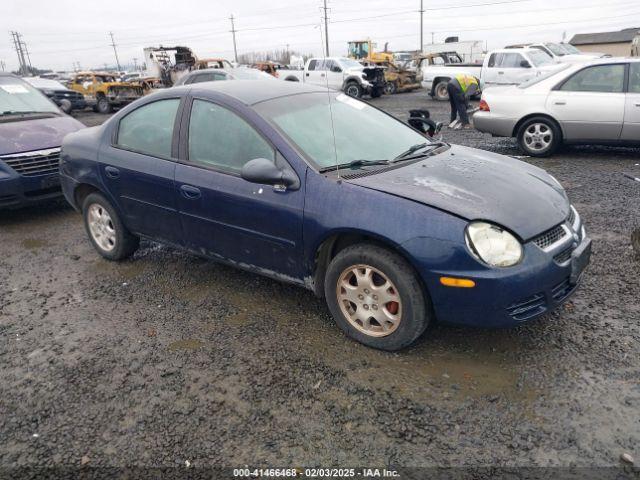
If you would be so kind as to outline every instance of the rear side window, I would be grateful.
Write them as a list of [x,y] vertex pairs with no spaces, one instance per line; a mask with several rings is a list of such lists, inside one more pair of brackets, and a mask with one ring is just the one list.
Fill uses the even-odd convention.
[[244,164],[253,159],[258,158],[275,159],[275,153],[273,149],[254,128],[236,114],[227,109],[213,103],[201,100],[194,100],[191,112],[189,128],[189,161],[195,163],[233,173],[239,174]]
[[589,67],[579,71],[572,76],[561,86],[560,90],[566,91],[587,92],[595,92],[618,93],[623,92],[624,85],[625,67],[622,63],[617,65],[602,65]]
[[120,120],[118,130],[116,146],[140,153],[163,158],[170,158],[174,125],[177,111],[180,101],[179,99],[166,99],[147,104],[133,111]]
[[630,65],[629,88],[629,93],[640,93],[640,62],[632,62]]

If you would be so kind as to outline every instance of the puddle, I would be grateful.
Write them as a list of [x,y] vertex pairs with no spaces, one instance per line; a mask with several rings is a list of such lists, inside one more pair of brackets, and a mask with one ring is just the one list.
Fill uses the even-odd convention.
[[168,349],[173,352],[178,351],[186,350],[187,351],[196,350],[204,346],[203,342],[197,339],[186,339],[174,342],[168,345]]
[[22,247],[29,250],[33,250],[42,248],[48,246],[47,242],[43,240],[34,238],[26,238],[21,241],[21,243]]

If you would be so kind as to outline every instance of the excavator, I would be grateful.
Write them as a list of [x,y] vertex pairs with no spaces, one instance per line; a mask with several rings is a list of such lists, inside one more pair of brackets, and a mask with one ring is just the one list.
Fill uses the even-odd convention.
[[421,84],[417,72],[408,70],[405,66],[399,67],[394,63],[393,54],[387,51],[387,43],[383,52],[375,52],[376,44],[369,39],[364,40],[348,41],[348,57],[354,59],[367,66],[379,66],[384,68],[385,84],[385,93],[392,94],[402,91],[408,91],[421,88]]

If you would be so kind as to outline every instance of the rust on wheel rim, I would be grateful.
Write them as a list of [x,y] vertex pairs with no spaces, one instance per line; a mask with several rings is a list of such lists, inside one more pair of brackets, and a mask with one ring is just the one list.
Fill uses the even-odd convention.
[[397,329],[400,323],[402,314],[402,304],[398,290],[391,280],[381,271],[368,265],[360,264],[349,267],[342,272],[338,279],[336,291],[338,303],[342,313],[352,326],[362,333],[374,337],[383,337],[391,334]]

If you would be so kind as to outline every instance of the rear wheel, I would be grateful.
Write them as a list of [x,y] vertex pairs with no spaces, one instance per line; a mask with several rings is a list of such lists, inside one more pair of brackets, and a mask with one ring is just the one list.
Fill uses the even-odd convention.
[[437,83],[434,89],[434,94],[433,96],[435,100],[442,101],[448,101],[449,97],[447,88],[448,84],[448,80],[442,80]]
[[325,295],[328,306],[339,327],[352,338],[370,347],[386,350],[398,350],[411,344],[424,332],[432,316],[430,305],[413,270],[402,257],[386,249],[371,244],[359,244],[343,249],[331,262],[326,273],[325,284]]
[[85,228],[91,242],[96,250],[105,258],[111,260],[122,260],[132,255],[139,248],[139,238],[127,231],[114,208],[104,196],[98,193],[91,193],[84,200],[82,209]]
[[397,93],[398,89],[398,85],[396,81],[390,81],[392,82],[387,82],[385,85],[385,93],[390,95],[393,94]]
[[361,98],[363,92],[362,88],[357,82],[353,81],[347,84],[345,88],[345,94],[355,98]]
[[520,148],[528,155],[538,157],[544,157],[549,156],[555,152],[561,143],[561,131],[557,124],[549,118],[545,117],[534,117],[525,121],[518,130],[517,138]]

